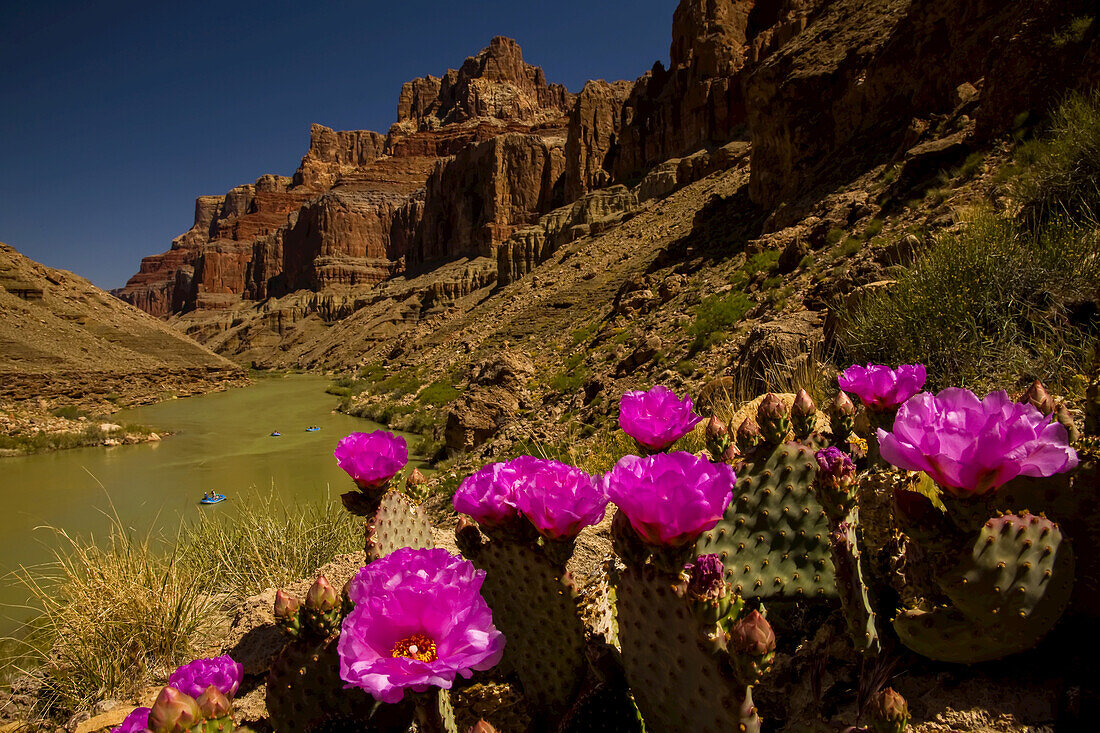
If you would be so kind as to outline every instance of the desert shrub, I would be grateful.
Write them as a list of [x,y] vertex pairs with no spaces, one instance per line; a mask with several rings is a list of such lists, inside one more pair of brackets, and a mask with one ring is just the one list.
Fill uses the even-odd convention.
[[960,232],[942,236],[908,268],[891,288],[870,295],[843,319],[841,337],[851,360],[894,364],[922,362],[929,366],[930,387],[960,385],[983,389],[1013,377],[1037,377],[1058,382],[1058,377],[1081,368],[1094,335],[1095,319],[1074,313],[1078,304],[1091,302],[1100,270],[1096,235],[1059,221],[1036,233],[1023,232],[1011,220],[981,211]]
[[74,405],[65,405],[53,409],[49,412],[54,416],[74,420],[82,416],[87,417],[87,413]]
[[438,407],[445,405],[454,400],[461,395],[461,391],[454,387],[450,382],[443,380],[439,380],[430,384],[421,391],[416,399],[422,403]]
[[1100,214],[1100,89],[1087,94],[1073,94],[1066,98],[1052,114],[1049,132],[1041,138],[1021,146],[1017,154],[1022,168],[1013,188],[1022,205],[1021,215],[1025,222],[1033,226],[1039,226],[1053,218],[1067,217],[1076,221],[1096,221]]
[[754,305],[746,293],[736,290],[732,290],[727,293],[705,297],[695,309],[695,321],[687,327],[687,333],[695,338],[689,352],[694,353],[711,346],[724,338],[727,329],[737,324]]
[[[742,269],[747,276],[746,281],[758,272],[770,272],[777,267],[779,258],[781,254],[780,250],[774,249],[756,253],[747,259],[746,263]],[[735,283],[736,288],[739,283]]]

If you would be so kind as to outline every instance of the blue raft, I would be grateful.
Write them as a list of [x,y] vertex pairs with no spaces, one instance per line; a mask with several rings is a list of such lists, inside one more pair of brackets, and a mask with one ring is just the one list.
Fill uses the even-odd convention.
[[212,497],[206,496],[200,500],[201,504],[209,505],[210,504],[216,504],[226,500],[227,497],[223,494],[217,494]]

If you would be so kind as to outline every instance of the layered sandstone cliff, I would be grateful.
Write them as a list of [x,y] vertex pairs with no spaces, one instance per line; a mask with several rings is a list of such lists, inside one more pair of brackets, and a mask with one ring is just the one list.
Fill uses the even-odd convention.
[[173,241],[170,251],[143,259],[140,269],[116,295],[156,316],[232,307],[244,300],[260,300],[293,292],[370,285],[404,271],[407,262],[417,264],[474,252],[486,254],[517,226],[526,225],[561,202],[564,140],[573,98],[562,86],[548,83],[542,70],[524,62],[519,46],[509,38],[494,38],[487,48],[441,78],[427,77],[406,84],[398,101],[398,121],[386,135],[368,131],[335,131],[316,123],[310,129],[310,146],[293,177],[263,176],[256,183],[235,188],[225,195],[198,198],[193,228]]

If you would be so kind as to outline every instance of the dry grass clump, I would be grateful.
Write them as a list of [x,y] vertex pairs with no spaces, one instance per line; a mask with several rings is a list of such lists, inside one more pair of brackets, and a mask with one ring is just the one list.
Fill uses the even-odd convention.
[[335,502],[285,505],[270,497],[236,502],[237,511],[203,515],[197,523],[182,525],[174,537],[152,534],[139,535],[114,516],[105,537],[74,537],[55,527],[56,548],[53,562],[18,570],[13,579],[27,588],[38,615],[28,623],[24,638],[7,640],[5,666],[31,675],[41,683],[39,699],[42,714],[59,718],[101,699],[126,696],[165,678],[175,667],[209,651],[207,638],[219,606],[227,598],[240,598],[308,576],[337,556],[362,548],[362,526]]
[[45,710],[78,710],[103,697],[132,694],[154,678],[164,678],[173,668],[194,658],[214,604],[199,576],[157,538],[135,534],[115,517],[103,542],[71,536],[53,527],[58,545],[53,562],[17,571],[17,579],[29,590],[41,615],[32,623],[35,629],[24,650],[24,660],[40,663],[29,671],[42,682],[40,699]]

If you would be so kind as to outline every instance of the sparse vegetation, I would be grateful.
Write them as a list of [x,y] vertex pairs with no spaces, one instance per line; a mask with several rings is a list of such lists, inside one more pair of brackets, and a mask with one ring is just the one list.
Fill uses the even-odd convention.
[[738,290],[732,290],[727,293],[703,298],[695,310],[695,320],[687,329],[687,333],[695,338],[688,353],[695,353],[711,346],[725,338],[726,330],[741,320],[754,304],[745,293]]
[[417,396],[417,401],[429,405],[440,407],[449,403],[456,399],[461,395],[461,391],[454,387],[448,380],[438,380],[425,387]]

